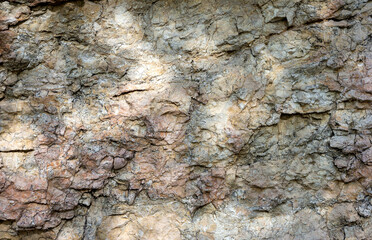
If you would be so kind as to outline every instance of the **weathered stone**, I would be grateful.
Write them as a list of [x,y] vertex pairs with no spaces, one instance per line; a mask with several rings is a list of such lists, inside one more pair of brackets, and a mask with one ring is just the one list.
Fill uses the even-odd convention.
[[372,198],[367,196],[361,201],[357,204],[357,208],[356,208],[358,213],[363,217],[370,217],[372,214]]
[[0,238],[11,239],[290,239],[367,239],[371,234],[372,144],[372,84],[371,3],[365,0],[302,1],[298,0],[196,0],[188,1],[172,0],[154,1],[120,0],[115,1],[65,0],[9,0],[0,2],[0,221]]

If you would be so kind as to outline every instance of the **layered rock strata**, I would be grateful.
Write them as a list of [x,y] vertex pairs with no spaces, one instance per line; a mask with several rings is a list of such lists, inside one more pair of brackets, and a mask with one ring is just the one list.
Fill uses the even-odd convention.
[[151,0],[112,0],[90,1],[48,0],[9,0],[0,2],[0,239],[222,239],[372,239],[372,2],[367,0]]

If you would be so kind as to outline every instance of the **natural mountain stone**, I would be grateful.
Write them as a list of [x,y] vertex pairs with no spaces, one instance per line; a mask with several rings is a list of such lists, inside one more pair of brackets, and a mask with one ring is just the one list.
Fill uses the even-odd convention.
[[372,230],[372,2],[367,0],[204,0],[183,1],[179,0],[9,0],[0,2],[0,239],[284,239],[371,239]]

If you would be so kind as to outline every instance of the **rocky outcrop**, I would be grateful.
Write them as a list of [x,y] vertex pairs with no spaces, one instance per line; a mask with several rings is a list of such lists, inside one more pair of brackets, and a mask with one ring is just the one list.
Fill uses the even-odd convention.
[[86,1],[31,0],[8,0],[0,4],[0,239],[352,239],[372,239],[372,23],[372,2],[365,0],[236,0],[230,1],[124,0]]

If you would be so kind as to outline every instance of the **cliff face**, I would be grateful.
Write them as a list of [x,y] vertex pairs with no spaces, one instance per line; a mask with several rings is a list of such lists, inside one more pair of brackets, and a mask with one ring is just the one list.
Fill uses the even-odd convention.
[[372,2],[365,0],[192,0],[105,0],[99,1],[9,0],[0,2],[0,239],[228,239],[372,239]]

